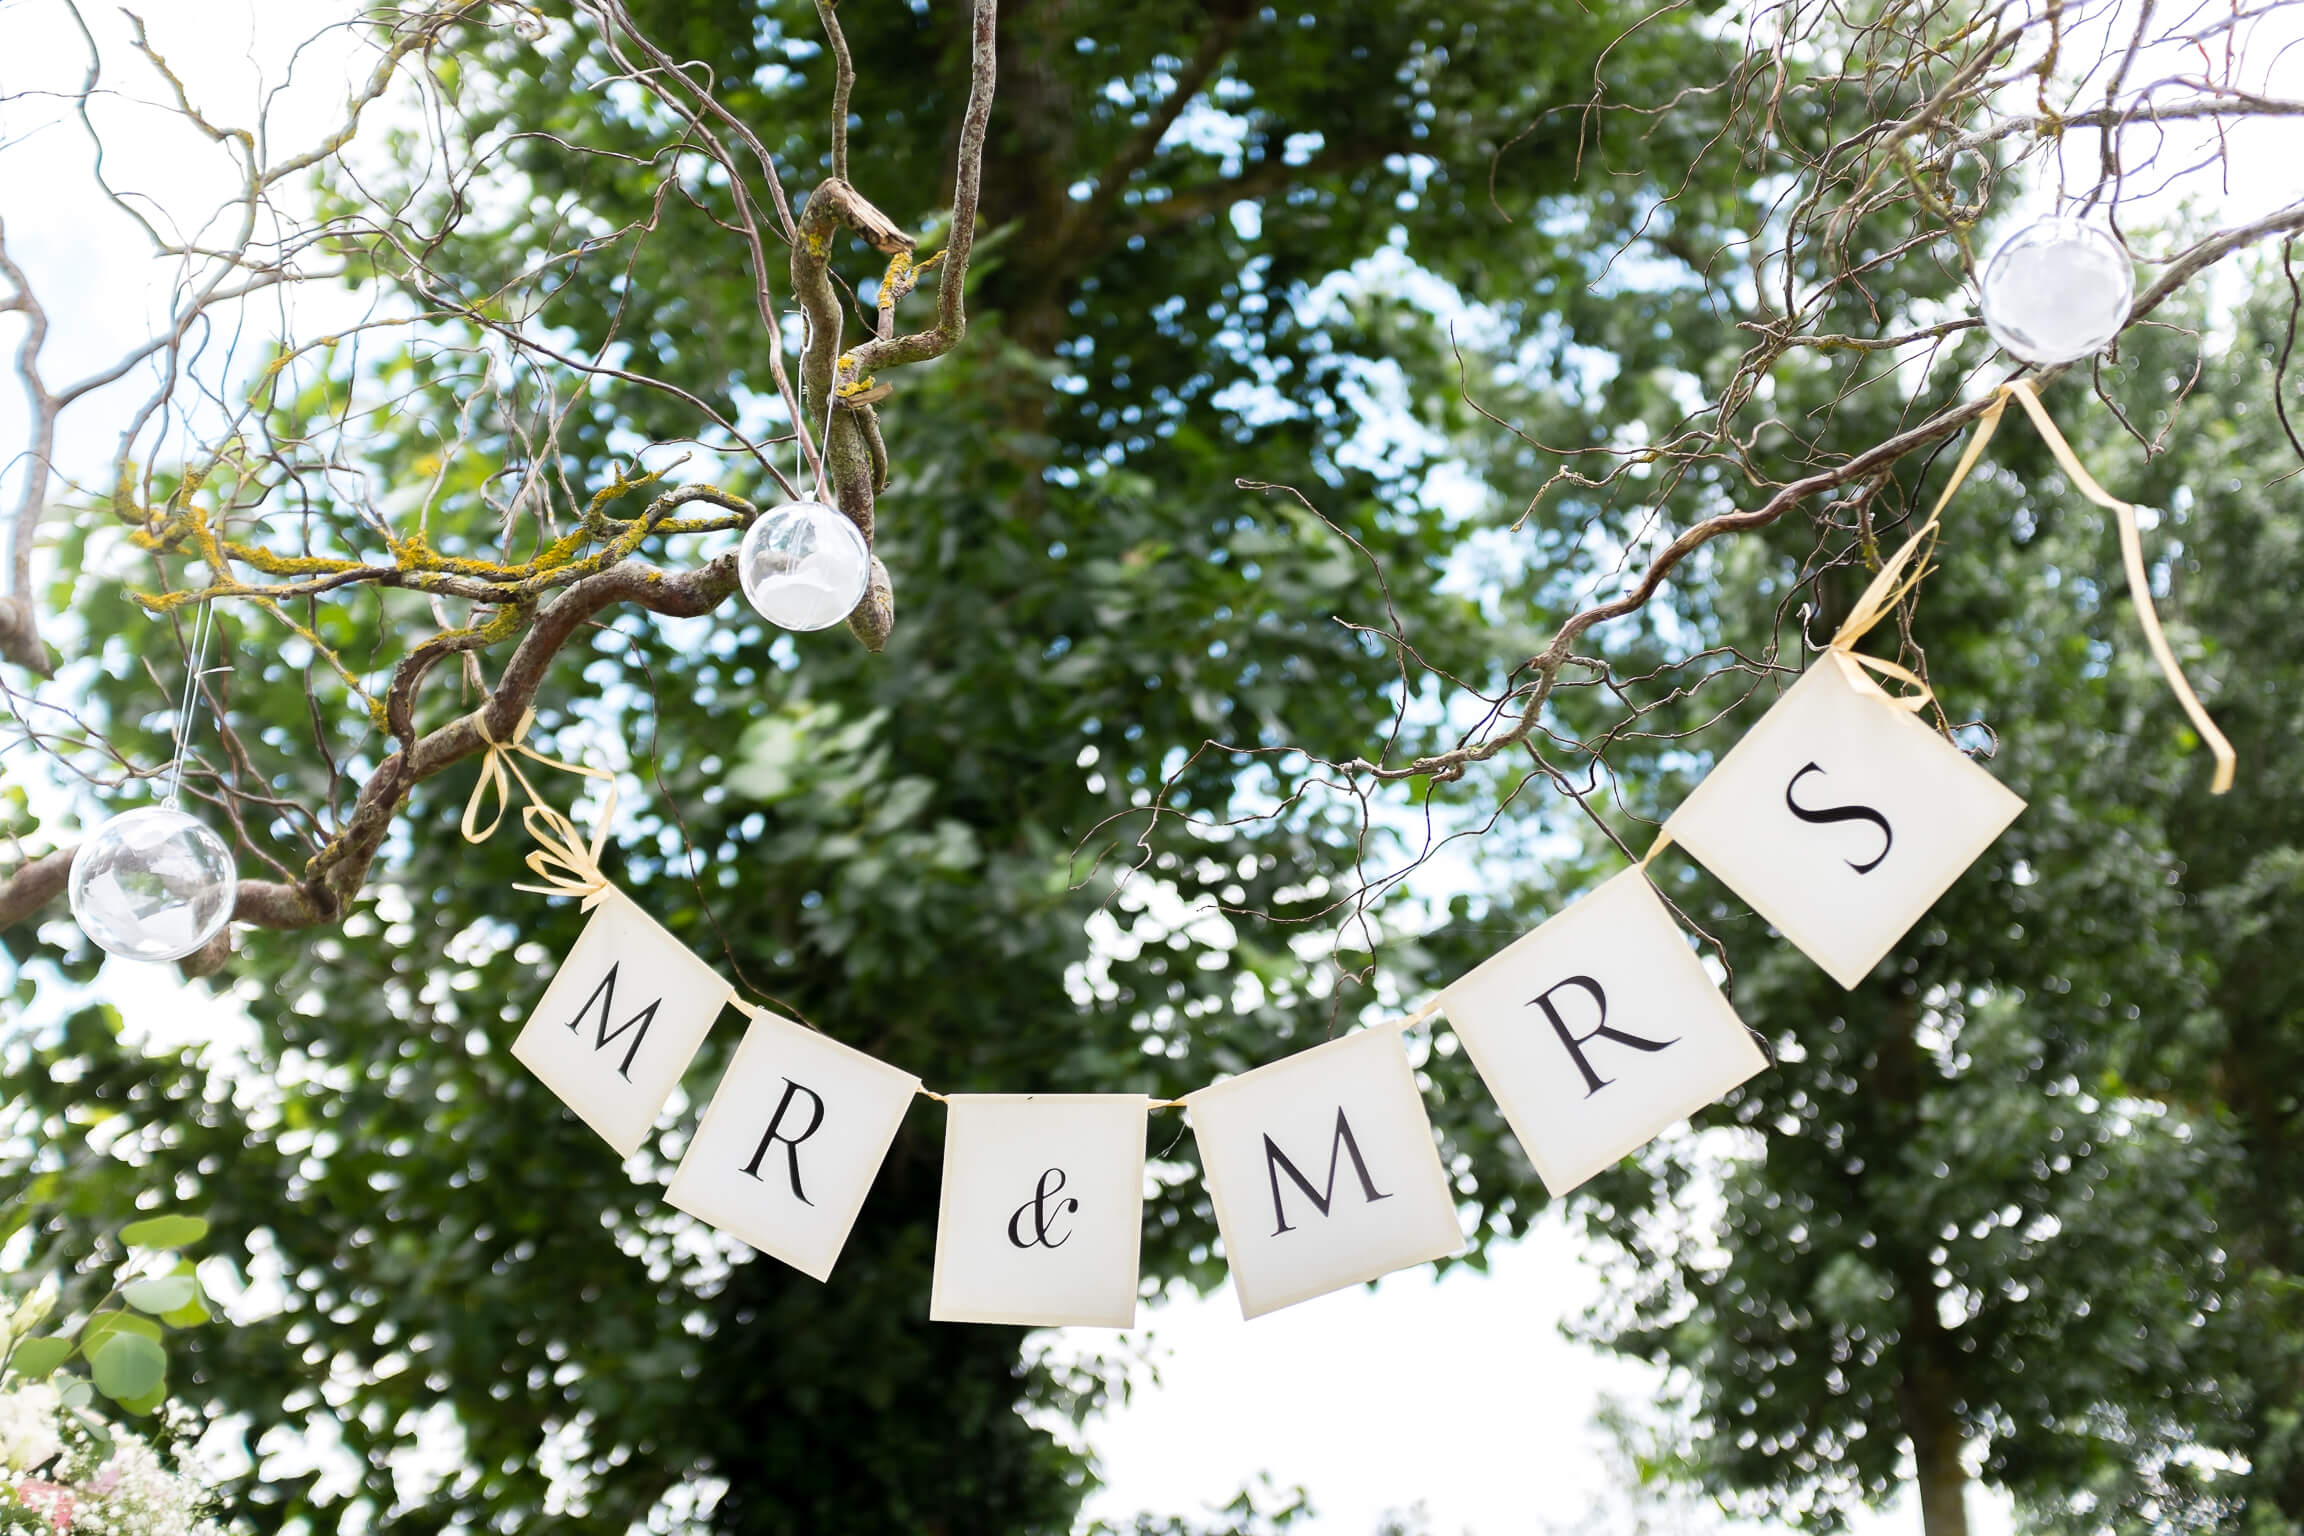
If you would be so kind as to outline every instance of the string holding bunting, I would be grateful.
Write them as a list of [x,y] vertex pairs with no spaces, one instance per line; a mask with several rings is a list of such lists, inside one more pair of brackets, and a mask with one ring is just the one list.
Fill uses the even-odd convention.
[[[589,912],[612,886],[599,863],[612,827],[617,800],[615,778],[612,771],[553,758],[526,745],[524,739],[534,721],[533,708],[524,711],[507,741],[498,741],[488,727],[485,708],[472,717],[486,748],[480,774],[464,810],[460,831],[467,842],[478,844],[492,836],[510,807],[510,784],[516,781],[531,802],[522,809],[522,822],[537,847],[523,860],[540,884],[516,883],[512,889],[538,894],[576,897]],[[588,843],[570,817],[544,801],[515,760],[515,754],[560,770],[605,781],[607,789],[594,834]],[[492,793],[498,800],[496,813],[484,826],[478,825]]]

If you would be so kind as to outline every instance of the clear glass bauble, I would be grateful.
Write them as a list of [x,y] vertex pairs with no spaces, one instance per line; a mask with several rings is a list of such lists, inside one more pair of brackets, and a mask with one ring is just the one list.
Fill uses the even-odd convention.
[[2069,362],[2092,355],[2109,345],[2126,321],[2134,294],[2133,268],[2125,251],[2107,230],[2077,219],[2057,217],[2032,223],[2004,240],[1987,261],[1981,280],[1981,313],[1989,332],[2006,351],[2025,361],[2042,365]]
[[746,532],[739,552],[738,573],[745,597],[764,618],[786,630],[811,631],[829,628],[844,621],[866,594],[870,575],[871,554],[860,531],[843,514],[819,502],[804,501],[786,504],[759,517]]
[[106,953],[137,961],[166,962],[189,956],[210,941],[231,920],[238,878],[229,846],[213,831],[190,814],[164,805],[123,812],[102,824],[78,849],[69,878],[69,907],[82,930]]

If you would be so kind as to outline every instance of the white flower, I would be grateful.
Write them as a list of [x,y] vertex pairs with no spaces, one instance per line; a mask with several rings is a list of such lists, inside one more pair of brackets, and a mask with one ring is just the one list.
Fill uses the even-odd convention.
[[204,1492],[192,1481],[168,1470],[151,1446],[133,1435],[121,1434],[110,1458],[75,1490],[82,1501],[74,1528],[132,1533],[136,1536],[193,1536],[210,1529],[198,1516]]
[[21,1474],[33,1473],[58,1455],[64,1443],[57,1426],[58,1394],[50,1384],[41,1382],[25,1385],[9,1392],[0,1392],[0,1470]]

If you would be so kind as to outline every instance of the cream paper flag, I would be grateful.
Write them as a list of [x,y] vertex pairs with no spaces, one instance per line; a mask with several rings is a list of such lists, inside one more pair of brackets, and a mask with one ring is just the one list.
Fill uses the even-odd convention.
[[1042,1326],[1081,1325],[1123,1328],[1133,1325],[1136,1313],[1149,1099],[1141,1095],[951,1095],[947,1100],[947,1130],[930,1315],[935,1321]]
[[1700,962],[1643,872],[1636,867],[1612,878],[1448,987],[1440,999],[1446,1016],[1552,1196],[1561,1196],[1762,1069],[1766,1058]]
[[1838,648],[1823,655],[1710,772],[1665,824],[1664,835],[1677,842],[1844,987],[1854,989],[1958,877],[2020,813],[2025,803],[1868,678],[1856,657]]
[[819,1033],[763,1010],[753,1010],[753,1019],[666,1192],[668,1202],[820,1281],[827,1279],[919,1085],[918,1079]]
[[1243,1316],[1252,1318],[1355,1283],[1462,1251],[1463,1243],[1452,1195],[1397,1024],[1363,1030],[1190,1094],[1185,1098]]
[[624,1157],[636,1153],[732,991],[724,980],[617,888],[604,884],[591,898],[599,904],[513,1044],[513,1055]]

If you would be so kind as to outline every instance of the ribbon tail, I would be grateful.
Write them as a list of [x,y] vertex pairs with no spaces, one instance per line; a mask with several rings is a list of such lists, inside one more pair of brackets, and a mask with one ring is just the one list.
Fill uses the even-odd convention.
[[521,890],[589,898],[607,887],[608,882],[596,859],[569,818],[551,807],[532,805],[523,810],[524,821],[537,847],[524,861],[543,884],[515,886]]
[[595,872],[599,871],[601,858],[605,850],[613,825],[617,804],[616,780],[613,774],[599,773],[606,781],[606,791],[603,804],[597,818],[595,833],[588,850],[591,864]]
[[[1831,642],[1836,649],[1853,645],[1922,582],[1930,570],[1925,549],[1937,534],[1938,520],[1934,515],[1885,561],[1881,568],[1863,592]],[[1908,563],[1913,567],[1908,577],[1904,571]]]
[[2215,765],[2210,792],[2220,796],[2231,789],[2236,769],[2236,752],[2201,703],[2166,639],[2150,591],[2149,580],[2142,556],[2140,532],[2131,505],[2121,503],[2116,514],[2123,558],[2133,606],[2148,645],[2169,686],[2213,756]]
[[2079,461],[2074,450],[2048,415],[2028,381],[2018,380],[2005,388],[2019,400],[2060,467],[2087,499],[2115,515],[2131,600],[2148,645],[2169,686],[2215,760],[2211,794],[2227,793],[2233,782],[2237,754],[2200,701],[2168,643],[2153,602],[2133,505],[2108,494]]

